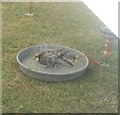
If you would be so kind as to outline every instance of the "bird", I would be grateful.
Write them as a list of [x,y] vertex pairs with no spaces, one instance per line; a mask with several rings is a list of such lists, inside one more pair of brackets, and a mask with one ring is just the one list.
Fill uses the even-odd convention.
[[41,52],[39,54],[35,54],[33,58],[34,59],[35,59],[41,64],[46,66],[47,67],[55,67],[60,64],[60,60],[66,63],[68,63],[68,64],[73,66],[73,65],[70,60],[64,57],[69,51],[59,50],[49,50]]

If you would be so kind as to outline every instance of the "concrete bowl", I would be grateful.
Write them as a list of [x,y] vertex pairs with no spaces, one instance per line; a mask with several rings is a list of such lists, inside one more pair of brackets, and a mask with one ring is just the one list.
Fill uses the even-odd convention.
[[[82,53],[79,51],[68,47],[56,45],[36,45],[38,46],[34,46],[26,48],[22,50],[18,53],[16,57],[21,71],[28,76],[44,81],[49,82],[59,82],[72,80],[80,77],[86,70],[88,66],[89,62],[88,58]],[[33,60],[33,58],[32,58],[35,53],[46,50],[49,49],[64,49],[71,52],[72,54],[79,55],[81,57],[82,55],[81,62],[84,63],[81,67],[81,64],[76,63],[76,66],[71,67],[67,67],[67,66],[63,68],[63,67],[59,68],[58,67],[56,71],[53,69],[49,71],[47,70],[44,71],[44,69],[38,70],[40,69],[34,69],[34,66],[36,66],[36,62],[31,60]],[[29,63],[28,64],[25,62],[29,61]],[[32,64],[33,62],[33,66]]]

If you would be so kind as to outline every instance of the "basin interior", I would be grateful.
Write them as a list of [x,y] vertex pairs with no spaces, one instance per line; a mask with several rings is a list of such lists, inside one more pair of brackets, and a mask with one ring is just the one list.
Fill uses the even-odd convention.
[[[63,74],[72,73],[77,71],[81,71],[87,66],[88,62],[87,57],[82,53],[76,50],[70,48],[59,46],[46,45],[44,46],[36,46],[28,48],[24,50],[19,54],[18,58],[21,63],[27,68],[28,68],[33,71],[38,72],[46,73],[51,74],[51,73],[54,74]],[[49,49],[55,49],[59,50],[63,49],[70,52],[73,55],[77,55],[78,59],[74,62],[74,66],[70,66],[69,64],[65,63],[63,63],[56,67],[44,67],[34,59],[33,60],[33,55],[34,57],[35,53],[39,53],[39,52],[48,50]]]

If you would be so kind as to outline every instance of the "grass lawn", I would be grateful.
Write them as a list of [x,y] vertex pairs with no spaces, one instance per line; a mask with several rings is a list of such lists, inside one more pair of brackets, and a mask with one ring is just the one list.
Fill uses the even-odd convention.
[[105,25],[82,3],[33,3],[32,12],[35,16],[31,17],[24,16],[25,13],[28,13],[28,3],[3,3],[2,30],[2,48],[3,52],[2,55],[3,65],[2,67],[3,71],[2,80],[3,86],[2,99],[3,109],[2,107],[4,113],[17,112],[17,113],[22,112],[33,113],[37,112],[41,113],[46,112],[52,113],[51,112],[64,112],[77,113],[75,112],[84,113],[90,113],[101,112],[99,113],[108,112],[117,112],[118,76],[118,57],[117,40],[113,42],[113,52],[108,62],[110,66],[108,68],[104,68],[90,63],[88,68],[84,75],[74,81],[57,83],[48,83],[37,80],[29,77],[23,74],[19,69],[18,64],[16,60],[16,56],[19,51],[25,48],[33,45],[44,44],[56,44],[65,46],[73,48],[78,50],[82,52],[91,57],[104,61],[101,52],[104,48],[104,38],[103,40],[99,31],[100,27]]

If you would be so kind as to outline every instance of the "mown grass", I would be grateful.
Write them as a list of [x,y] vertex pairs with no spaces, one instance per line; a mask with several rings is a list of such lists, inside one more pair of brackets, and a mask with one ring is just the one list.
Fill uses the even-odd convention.
[[90,63],[88,68],[85,74],[79,79],[72,81],[68,82],[54,83],[48,83],[44,82],[28,77],[22,73],[19,69],[18,64],[16,60],[16,56],[19,51],[29,46],[41,44],[56,44],[66,46],[77,49],[82,52],[91,57],[104,61],[104,60],[100,52],[104,49],[104,40],[102,38],[99,30],[100,26],[105,26],[83,3],[32,3],[32,9],[35,16],[31,17],[24,16],[24,14],[28,12],[28,3],[3,3],[3,22],[2,20],[3,26],[2,45],[3,55],[2,53],[3,61],[3,75],[2,79],[3,85],[2,99],[3,109],[2,107],[4,113],[17,112],[17,113],[22,112],[33,113],[37,112],[41,113],[46,112],[57,112],[57,113],[61,112],[66,113],[64,112],[77,113],[75,112],[84,113],[88,113],[101,112],[99,113],[108,112],[117,112],[118,75],[118,58],[117,41],[114,40],[113,53],[108,62],[110,66],[108,68],[104,68]]

